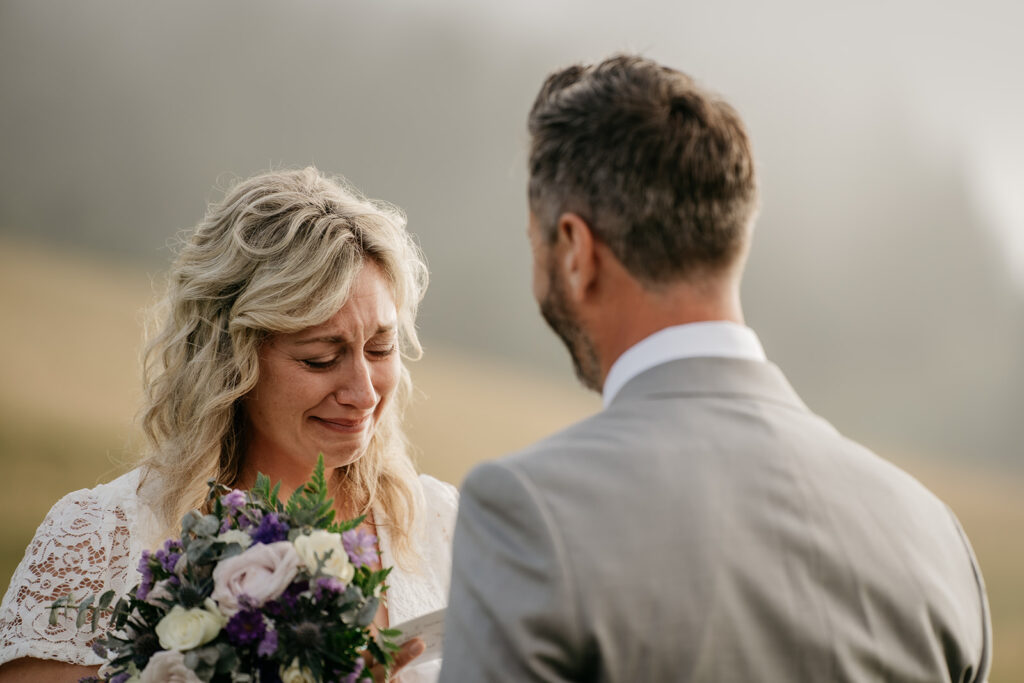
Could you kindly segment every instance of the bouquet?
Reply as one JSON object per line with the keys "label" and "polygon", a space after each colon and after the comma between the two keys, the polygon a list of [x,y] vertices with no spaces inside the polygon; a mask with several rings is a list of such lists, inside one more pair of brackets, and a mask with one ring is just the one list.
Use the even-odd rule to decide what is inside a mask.
{"label": "bouquet", "polygon": [[211,481],[207,515],[193,509],[183,519],[181,537],[170,539],[156,552],[144,552],[139,565],[142,581],[113,605],[114,591],[75,600],[71,595],[57,599],[51,607],[50,623],[69,610],[77,610],[77,626],[97,629],[101,616],[109,619],[109,631],[95,642],[92,649],[106,660],[100,678],[82,679],[112,683],[189,682],[313,683],[373,680],[361,656],[364,651],[389,668],[399,631],[383,629],[375,639],[369,628],[380,604],[390,569],[371,570],[375,537],[357,528],[364,518],[334,523],[333,501],[328,498],[322,455],[309,481],[283,504],[268,478],[260,473],[251,491],[232,490]]}

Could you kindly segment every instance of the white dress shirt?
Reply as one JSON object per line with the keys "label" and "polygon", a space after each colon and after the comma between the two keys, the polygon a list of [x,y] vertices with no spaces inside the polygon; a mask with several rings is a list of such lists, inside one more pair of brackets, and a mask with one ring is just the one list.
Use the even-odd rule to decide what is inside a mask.
{"label": "white dress shirt", "polygon": [[745,359],[766,362],[766,356],[758,337],[751,328],[730,321],[707,321],[669,327],[652,334],[626,350],[613,364],[605,380],[602,392],[604,407],[608,406],[620,390],[630,379],[655,366],[678,359],[696,357],[724,357]]}

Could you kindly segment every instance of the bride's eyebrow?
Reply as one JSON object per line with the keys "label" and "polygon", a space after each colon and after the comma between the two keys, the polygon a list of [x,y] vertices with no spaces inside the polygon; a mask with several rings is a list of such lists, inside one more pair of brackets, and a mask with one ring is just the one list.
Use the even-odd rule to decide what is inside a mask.
{"label": "bride's eyebrow", "polygon": [[[336,335],[327,335],[301,339],[292,342],[298,346],[318,343],[337,344],[349,344],[350,340],[344,337]],[[372,336],[377,336],[394,332],[396,326],[393,324],[387,324],[379,327]]]}

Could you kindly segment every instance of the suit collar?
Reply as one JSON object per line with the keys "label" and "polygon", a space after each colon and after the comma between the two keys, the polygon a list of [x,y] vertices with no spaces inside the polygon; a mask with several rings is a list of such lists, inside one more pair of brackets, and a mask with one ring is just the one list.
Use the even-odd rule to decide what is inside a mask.
{"label": "suit collar", "polygon": [[632,379],[650,368],[678,359],[696,357],[723,357],[765,361],[766,357],[762,346],[755,332],[744,325],[728,321],[703,321],[664,328],[648,336],[622,353],[610,368],[602,389],[603,405],[608,406],[621,388]]}
{"label": "suit collar", "polygon": [[664,398],[682,396],[728,396],[752,398],[788,404],[797,409],[807,410],[805,405],[777,366],[770,362],[736,358],[699,357],[669,361],[648,369],[628,381],[611,401],[609,408],[627,401],[649,398]]}

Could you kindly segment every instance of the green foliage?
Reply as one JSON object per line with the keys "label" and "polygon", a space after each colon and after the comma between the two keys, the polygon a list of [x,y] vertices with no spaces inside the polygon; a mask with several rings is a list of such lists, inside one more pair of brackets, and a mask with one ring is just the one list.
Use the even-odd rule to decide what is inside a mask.
{"label": "green foliage", "polygon": [[296,525],[327,529],[331,527],[334,520],[333,499],[328,498],[328,491],[324,470],[323,453],[318,455],[317,463],[308,482],[294,492],[287,502],[286,511]]}
{"label": "green foliage", "polygon": [[270,479],[262,473],[257,473],[255,484],[250,491],[250,495],[256,503],[273,511],[280,512],[284,512],[284,507],[279,498],[280,482],[272,486]]}
{"label": "green foliage", "polygon": [[115,595],[114,590],[109,590],[100,595],[88,595],[75,605],[75,598],[70,594],[57,598],[50,606],[49,624],[53,626],[57,625],[59,617],[65,615],[70,609],[76,613],[75,626],[80,629],[88,622],[91,626],[91,631],[95,632],[99,626],[101,616],[109,616],[112,624],[118,615],[118,609],[122,606],[120,599],[115,609],[111,610],[110,605]]}

